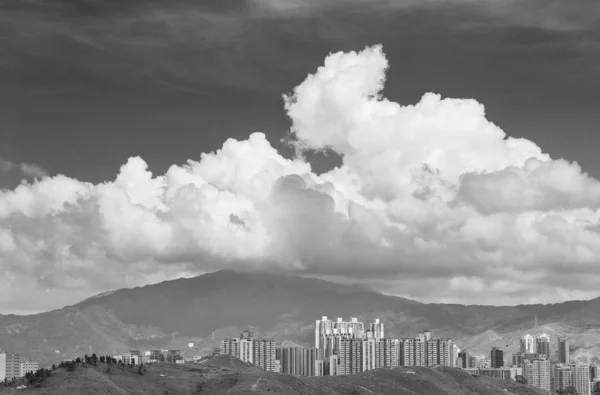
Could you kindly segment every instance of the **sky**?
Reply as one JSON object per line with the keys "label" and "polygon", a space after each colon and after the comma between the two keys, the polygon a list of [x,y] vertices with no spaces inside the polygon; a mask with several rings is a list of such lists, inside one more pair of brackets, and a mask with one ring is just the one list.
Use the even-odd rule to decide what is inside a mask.
{"label": "sky", "polygon": [[341,282],[362,283],[383,292],[427,302],[478,304],[548,303],[596,297],[600,270],[600,82],[600,3],[594,0],[378,0],[228,1],[202,0],[8,0],[0,8],[0,313],[32,313],[59,308],[105,290],[135,286],[227,268],[292,272]]}

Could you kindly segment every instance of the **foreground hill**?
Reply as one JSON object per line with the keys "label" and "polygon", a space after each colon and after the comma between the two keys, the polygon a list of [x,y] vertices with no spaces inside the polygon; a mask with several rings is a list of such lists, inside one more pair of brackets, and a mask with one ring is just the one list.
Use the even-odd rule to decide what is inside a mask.
{"label": "foreground hill", "polygon": [[229,356],[218,356],[204,363],[178,365],[165,363],[147,366],[143,375],[139,375],[136,368],[111,366],[110,372],[106,373],[108,366],[100,362],[96,368],[90,365],[80,366],[71,372],[61,369],[57,370],[38,387],[34,385],[24,390],[17,390],[16,387],[0,387],[0,394],[23,394],[48,395],[71,394],[88,395],[97,394],[105,395],[145,394],[156,395],[201,394],[219,395],[224,394],[341,395],[385,394],[404,395],[448,395],[452,394],[469,395],[540,395],[544,393],[525,385],[503,382],[488,378],[475,377],[453,368],[415,368],[411,370],[403,368],[383,369],[348,376],[309,378],[265,372]]}
{"label": "foreground hill", "polygon": [[[238,335],[241,330],[250,327],[259,335],[306,345],[313,344],[315,320],[326,314],[331,318],[356,316],[366,321],[378,316],[386,324],[386,334],[391,337],[408,337],[426,329],[432,330],[435,336],[452,336],[462,348],[466,347],[486,356],[492,346],[502,347],[511,352],[523,332],[541,332],[550,325],[553,330],[544,330],[552,336],[571,335],[574,348],[584,347],[576,355],[586,356],[586,350],[595,350],[600,343],[600,299],[549,305],[527,305],[502,307],[426,304],[383,294],[360,286],[340,285],[320,280],[280,274],[246,273],[225,270],[188,279],[180,279],[142,287],[108,292],[56,311],[28,316],[0,315],[0,345],[4,349],[49,362],[87,353],[117,353],[133,348],[183,348],[193,355],[203,354],[218,345],[219,339]],[[532,329],[535,314],[541,325]]]}

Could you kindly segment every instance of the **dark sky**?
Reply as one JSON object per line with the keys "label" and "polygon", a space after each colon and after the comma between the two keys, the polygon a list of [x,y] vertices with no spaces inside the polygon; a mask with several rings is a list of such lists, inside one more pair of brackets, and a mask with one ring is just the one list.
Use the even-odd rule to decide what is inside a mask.
{"label": "dark sky", "polygon": [[[0,6],[0,159],[14,163],[37,163],[51,174],[60,173],[93,183],[113,179],[129,156],[141,155],[154,173],[162,173],[170,166],[219,148],[227,137],[245,139],[250,133],[262,130],[277,147],[289,127],[281,97],[317,69],[329,52],[355,50],[381,42],[391,64],[385,96],[403,104],[417,103],[423,93],[430,91],[457,98],[475,98],[486,106],[488,117],[511,136],[530,138],[553,156],[578,161],[586,171],[600,178],[600,128],[600,41],[598,17],[600,13],[597,0],[547,1],[422,1],[417,7],[412,0],[343,2],[318,7],[268,9],[247,1],[29,0],[12,0]],[[19,177],[2,175],[0,187],[13,187]],[[319,157],[313,162],[317,171],[329,167],[331,159]]]}

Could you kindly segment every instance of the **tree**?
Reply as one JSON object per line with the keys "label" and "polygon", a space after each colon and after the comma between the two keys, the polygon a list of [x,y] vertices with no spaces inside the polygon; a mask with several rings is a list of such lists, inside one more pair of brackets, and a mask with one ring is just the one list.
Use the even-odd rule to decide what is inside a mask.
{"label": "tree", "polygon": [[52,370],[56,370],[56,366],[54,363],[52,366]]}
{"label": "tree", "polygon": [[91,357],[92,360],[94,364],[96,364],[98,360],[98,358],[96,354],[94,353]]}
{"label": "tree", "polygon": [[100,360],[101,363],[104,363],[105,361],[105,357],[104,356],[100,356],[99,360]]}
{"label": "tree", "polygon": [[139,375],[143,375],[144,364],[142,363],[141,363],[138,369],[138,373]]}

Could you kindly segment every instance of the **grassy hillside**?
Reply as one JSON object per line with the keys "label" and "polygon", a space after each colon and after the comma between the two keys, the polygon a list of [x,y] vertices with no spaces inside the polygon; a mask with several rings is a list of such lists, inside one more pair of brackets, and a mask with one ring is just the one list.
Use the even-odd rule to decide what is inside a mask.
{"label": "grassy hillside", "polygon": [[218,395],[227,394],[336,395],[390,394],[399,395],[540,395],[544,393],[527,386],[499,381],[489,378],[475,377],[453,368],[407,368],[382,369],[349,376],[304,378],[265,372],[229,356],[219,356],[203,363],[178,365],[165,363],[148,366],[141,376],[136,368],[111,365],[109,373],[107,364],[98,363],[97,367],[89,365],[79,366],[71,372],[59,368],[38,387],[33,385],[24,390],[17,390],[16,385],[5,387],[0,386],[0,394],[23,394],[42,395],[77,394],[82,395],[103,394],[112,395],[141,394],[158,395],[201,394]]}

